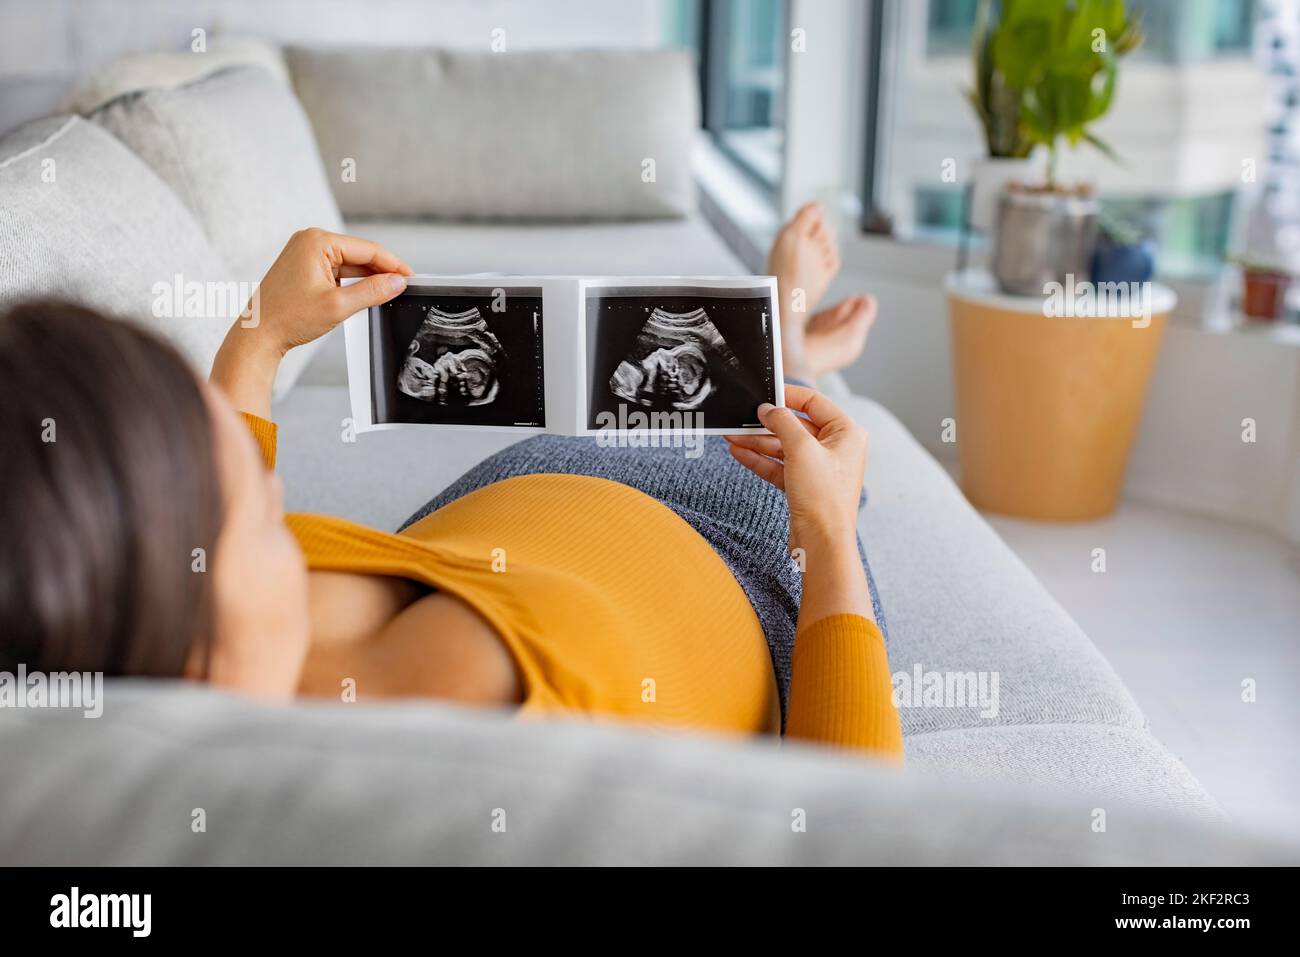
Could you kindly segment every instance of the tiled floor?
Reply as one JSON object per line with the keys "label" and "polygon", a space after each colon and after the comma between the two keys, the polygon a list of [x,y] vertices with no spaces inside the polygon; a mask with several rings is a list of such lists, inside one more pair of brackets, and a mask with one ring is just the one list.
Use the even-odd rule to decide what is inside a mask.
{"label": "tiled floor", "polygon": [[[1235,523],[1127,502],[1110,519],[1082,524],[1049,524],[988,515],[988,519],[1074,617],[1113,664],[1147,716],[1154,733],[1183,760],[1231,815],[1244,824],[1300,823],[1300,562],[1296,550],[1277,538]],[[1094,550],[1105,548],[1106,571],[1093,572]],[[1243,681],[1254,681],[1256,701],[1243,702]]]}

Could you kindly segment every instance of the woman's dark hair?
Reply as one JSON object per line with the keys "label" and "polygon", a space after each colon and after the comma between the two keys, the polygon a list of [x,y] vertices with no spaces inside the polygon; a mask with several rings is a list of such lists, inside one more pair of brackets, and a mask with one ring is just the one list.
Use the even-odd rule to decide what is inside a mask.
{"label": "woman's dark hair", "polygon": [[23,303],[0,315],[0,669],[11,670],[21,663],[33,671],[98,671],[108,675],[181,676],[193,649],[210,652],[213,627],[213,590],[208,572],[196,570],[199,547],[205,563],[212,557],[223,516],[210,413],[193,372],[172,346],[132,325],[68,302],[46,300]]}

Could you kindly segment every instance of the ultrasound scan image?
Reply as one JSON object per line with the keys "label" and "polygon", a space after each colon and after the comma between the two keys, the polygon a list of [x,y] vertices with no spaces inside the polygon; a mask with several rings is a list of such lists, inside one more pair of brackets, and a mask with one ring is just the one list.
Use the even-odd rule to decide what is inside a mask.
{"label": "ultrasound scan image", "polygon": [[421,326],[411,343],[397,379],[398,390],[413,398],[442,405],[480,406],[493,402],[499,391],[498,359],[505,356],[499,341],[488,328],[477,307],[451,314],[431,305]]}
{"label": "ultrasound scan image", "polygon": [[675,410],[692,410],[702,405],[715,388],[710,373],[711,363],[739,374],[739,362],[704,309],[699,308],[683,313],[672,313],[656,307],[639,333],[632,350],[620,363],[609,380],[610,391],[620,399],[646,407],[655,407],[665,403]]}
{"label": "ultrasound scan image", "polygon": [[707,288],[663,285],[631,286],[592,286],[585,297],[586,337],[587,427],[593,429],[634,409],[650,415],[664,413],[691,417],[692,427],[726,429],[758,426],[756,406],[776,400],[773,306],[768,287]]}
{"label": "ultrasound scan image", "polygon": [[526,286],[495,287],[450,284],[428,285],[415,282],[398,298],[370,310],[372,420],[377,424],[392,423],[541,428],[545,426],[542,288]]}

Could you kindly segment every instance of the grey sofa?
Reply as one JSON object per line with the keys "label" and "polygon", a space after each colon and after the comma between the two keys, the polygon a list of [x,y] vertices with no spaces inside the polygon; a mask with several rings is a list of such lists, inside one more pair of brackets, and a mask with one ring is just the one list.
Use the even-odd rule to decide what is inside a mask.
{"label": "grey sofa", "polygon": [[[57,711],[0,711],[0,862],[79,864],[214,863],[1295,863],[1295,847],[1237,832],[1189,771],[1150,734],[1138,706],[1092,643],[959,493],[945,472],[883,407],[828,383],[873,436],[861,530],[886,610],[894,672],[997,678],[996,706],[912,697],[900,706],[908,762],[900,773],[803,745],[660,735],[599,722],[516,723],[507,715],[423,702],[267,707],[182,683],[110,681],[102,718]],[[0,140],[0,304],[42,291],[72,294],[150,324],[179,343],[201,368],[228,316],[157,316],[152,286],[178,272],[207,279],[258,278],[288,233],[307,224],[340,225],[393,248],[421,272],[731,274],[742,266],[696,214],[689,181],[680,176],[696,115],[688,64],[663,54],[553,55],[495,74],[487,61],[450,66],[433,51],[402,54],[409,80],[393,126],[330,114],[339,77],[354,85],[384,70],[385,56],[294,50],[287,62],[299,99],[262,63],[166,81],[146,90],[98,91],[81,118],[59,117]],[[351,442],[341,335],[331,335],[285,373],[275,408],[288,506],[392,528],[471,465],[512,440],[493,436],[373,433]],[[468,145],[420,139],[421,104],[461,119],[472,136],[471,112],[494,108],[542,157],[492,172],[523,179],[493,198],[490,221],[454,221],[459,194],[491,187],[472,178],[483,157]],[[612,125],[621,150],[595,152],[577,176],[547,148]],[[604,95],[573,108],[530,101],[529,86],[559,92],[604,79]],[[607,163],[657,155],[663,185],[606,177]],[[368,193],[354,195],[334,170],[360,136]],[[461,193],[421,183],[448,168]],[[384,191],[385,162],[401,166],[400,191]],[[237,176],[221,166],[225,150],[240,150]],[[53,184],[39,180],[50,159],[61,172]],[[112,253],[127,242],[137,250],[129,263]],[[567,203],[583,221],[563,222]],[[393,208],[422,214],[396,220]]]}

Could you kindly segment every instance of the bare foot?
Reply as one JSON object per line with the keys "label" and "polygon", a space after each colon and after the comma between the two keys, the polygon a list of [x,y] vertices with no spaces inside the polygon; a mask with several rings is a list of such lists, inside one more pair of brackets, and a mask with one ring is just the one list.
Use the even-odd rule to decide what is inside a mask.
{"label": "bare foot", "polygon": [[791,220],[784,225],[775,238],[768,260],[768,272],[777,278],[781,310],[783,352],[787,366],[794,375],[806,375],[803,349],[804,331],[816,305],[821,299],[840,266],[840,258],[833,234],[818,203],[808,203],[799,209]]}
{"label": "bare foot", "polygon": [[804,328],[804,338],[802,348],[804,363],[811,378],[844,368],[853,363],[863,352],[868,334],[877,316],[877,303],[874,296],[860,295],[846,298],[813,315]]}

